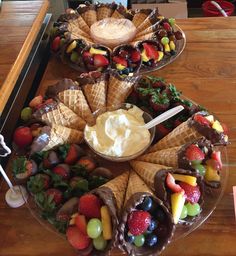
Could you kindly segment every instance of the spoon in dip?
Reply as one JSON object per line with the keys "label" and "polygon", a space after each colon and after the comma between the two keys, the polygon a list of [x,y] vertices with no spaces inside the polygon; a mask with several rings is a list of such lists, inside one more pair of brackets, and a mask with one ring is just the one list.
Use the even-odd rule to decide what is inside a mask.
{"label": "spoon in dip", "polygon": [[177,106],[173,108],[172,108],[158,116],[149,122],[142,126],[146,129],[150,129],[155,126],[161,123],[175,115],[184,109],[184,107],[182,106]]}

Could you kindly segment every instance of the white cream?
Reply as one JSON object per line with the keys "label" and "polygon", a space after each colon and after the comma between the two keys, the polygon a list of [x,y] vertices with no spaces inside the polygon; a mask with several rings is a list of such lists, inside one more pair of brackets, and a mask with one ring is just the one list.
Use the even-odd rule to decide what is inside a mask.
{"label": "white cream", "polygon": [[114,111],[106,112],[100,115],[96,120],[96,124],[92,127],[88,126],[85,127],[85,137],[89,144],[97,151],[103,154],[110,156],[129,156],[134,154],[138,152],[147,146],[150,141],[150,132],[146,129],[139,127],[145,124],[142,116],[143,112],[142,110],[134,106],[132,109],[126,110],[121,109]]}

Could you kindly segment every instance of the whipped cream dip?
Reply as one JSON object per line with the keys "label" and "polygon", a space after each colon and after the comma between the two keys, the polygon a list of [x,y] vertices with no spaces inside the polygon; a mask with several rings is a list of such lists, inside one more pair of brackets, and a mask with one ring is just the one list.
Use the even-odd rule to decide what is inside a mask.
{"label": "whipped cream dip", "polygon": [[142,110],[135,106],[128,110],[120,109],[113,111],[109,111],[104,113],[97,117],[95,125],[91,127],[87,125],[84,130],[85,138],[92,148],[101,153],[105,155],[121,157],[128,156],[132,155],[140,151],[144,148],[149,144],[151,135],[149,131],[141,126],[145,124],[144,120],[142,116],[143,112]]}

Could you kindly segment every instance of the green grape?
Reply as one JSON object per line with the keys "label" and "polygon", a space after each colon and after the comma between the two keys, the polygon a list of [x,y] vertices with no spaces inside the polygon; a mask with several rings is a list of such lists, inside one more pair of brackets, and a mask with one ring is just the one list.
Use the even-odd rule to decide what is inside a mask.
{"label": "green grape", "polygon": [[32,109],[29,107],[24,107],[26,108],[22,109],[21,114],[21,118],[23,121],[27,121],[31,118],[32,114]]}
{"label": "green grape", "polygon": [[100,236],[102,232],[102,224],[100,220],[96,218],[92,218],[94,219],[90,219],[87,225],[87,233],[89,237],[93,239],[96,238]]}
{"label": "green grape", "polygon": [[197,165],[193,165],[193,168],[200,173],[200,175],[204,176],[205,174],[206,169],[205,168],[202,164],[195,164]]}
{"label": "green grape", "polygon": [[134,243],[137,247],[142,247],[145,242],[145,238],[144,235],[138,235],[140,236],[135,236]]}
{"label": "green grape", "polygon": [[198,215],[200,213],[201,209],[200,205],[197,203],[193,204],[189,203],[186,204],[187,212],[188,215],[193,217],[194,216]]}
{"label": "green grape", "polygon": [[187,215],[188,212],[186,207],[184,204],[180,217],[180,219],[184,219],[188,216]]}
{"label": "green grape", "polygon": [[60,42],[60,46],[63,46],[65,42],[65,38],[61,38]]}
{"label": "green grape", "polygon": [[161,43],[164,45],[167,45],[169,42],[169,38],[168,37],[164,37],[161,39]]}
{"label": "green grape", "polygon": [[71,54],[70,59],[72,62],[77,62],[78,58],[79,57],[77,52],[73,51]]}
{"label": "green grape", "polygon": [[103,250],[105,249],[107,245],[107,241],[104,239],[102,235],[100,235],[100,236],[94,239],[93,240],[93,246],[94,246],[96,250]]}
{"label": "green grape", "polygon": [[175,24],[175,19],[173,18],[169,18],[168,20],[171,26],[174,26]]}

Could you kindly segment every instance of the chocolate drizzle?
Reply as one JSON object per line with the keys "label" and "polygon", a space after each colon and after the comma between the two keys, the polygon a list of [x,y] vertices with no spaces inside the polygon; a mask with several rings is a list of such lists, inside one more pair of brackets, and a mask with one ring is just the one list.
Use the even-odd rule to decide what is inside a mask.
{"label": "chocolate drizzle", "polygon": [[162,208],[166,215],[165,221],[166,219],[167,223],[166,224],[168,232],[166,237],[162,238],[161,236],[156,246],[152,247],[137,247],[125,241],[126,224],[128,219],[129,214],[134,210],[136,209],[137,205],[138,205],[143,202],[144,198],[147,196],[152,196],[150,193],[146,192],[139,192],[132,195],[127,202],[123,210],[123,212],[121,220],[119,227],[119,237],[118,237],[120,245],[119,246],[120,248],[125,250],[128,254],[132,256],[136,255],[149,256],[159,255],[165,248],[169,242],[170,242],[174,232],[175,228],[172,217],[170,213],[166,207],[164,205],[162,201],[155,197],[152,197],[157,204]]}

